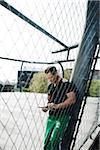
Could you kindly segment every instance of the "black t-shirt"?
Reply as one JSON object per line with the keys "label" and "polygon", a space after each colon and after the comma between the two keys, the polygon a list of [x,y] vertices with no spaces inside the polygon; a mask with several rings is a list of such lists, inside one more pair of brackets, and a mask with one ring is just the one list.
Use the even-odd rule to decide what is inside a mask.
{"label": "black t-shirt", "polygon": [[[67,98],[67,93],[71,92],[72,91],[76,91],[75,85],[74,84],[64,80],[65,79],[61,79],[58,84],[54,85],[52,82],[48,87],[48,101],[50,102],[54,102],[52,103],[58,104],[64,102]],[[54,116],[58,118],[58,117],[63,115],[64,116],[67,112],[69,115],[69,110],[68,108],[64,108],[64,109],[51,110],[49,111],[49,115],[50,115]]]}

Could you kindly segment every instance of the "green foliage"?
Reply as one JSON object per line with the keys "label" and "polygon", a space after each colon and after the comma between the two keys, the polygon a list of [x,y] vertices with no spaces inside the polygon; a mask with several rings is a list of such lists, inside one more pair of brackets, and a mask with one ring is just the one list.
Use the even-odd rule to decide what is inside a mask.
{"label": "green foliage", "polygon": [[[47,93],[47,87],[48,81],[47,81],[45,73],[41,72],[34,74],[29,87],[28,89],[25,89],[25,91],[30,92],[43,93]],[[93,96],[96,97],[100,96],[100,80],[93,80],[90,87],[89,92],[89,96]],[[64,79],[65,77],[68,81],[70,79],[71,73],[73,71],[68,69],[64,71]]]}
{"label": "green foliage", "polygon": [[[43,93],[47,93],[47,87],[48,81],[47,81],[45,73],[41,72],[34,74],[29,87],[28,89],[24,89],[24,91],[31,92]],[[68,81],[69,79],[71,74],[71,70],[67,69],[64,71],[64,79],[65,77]]]}
{"label": "green foliage", "polygon": [[95,97],[99,97],[100,95],[100,80],[92,80],[91,85],[89,91],[89,96]]}
{"label": "green foliage", "polygon": [[33,92],[42,93],[46,93],[47,91],[47,83],[48,85],[45,73],[41,72],[39,73],[34,74],[29,87],[29,91]]}
{"label": "green foliage", "polygon": [[66,69],[64,72],[64,78],[68,80],[70,79],[71,74],[72,70],[70,69]]}

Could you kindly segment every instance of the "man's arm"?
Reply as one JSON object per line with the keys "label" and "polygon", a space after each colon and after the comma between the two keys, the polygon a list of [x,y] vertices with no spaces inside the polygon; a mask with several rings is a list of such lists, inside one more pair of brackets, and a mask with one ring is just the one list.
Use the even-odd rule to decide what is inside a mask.
{"label": "man's arm", "polygon": [[57,107],[59,108],[57,109],[62,109],[67,107],[70,106],[76,102],[76,96],[75,92],[72,91],[72,92],[67,93],[68,98],[63,102],[56,105],[59,105]]}
{"label": "man's arm", "polygon": [[75,92],[71,91],[72,92],[67,93],[68,98],[63,102],[58,104],[50,103],[48,105],[49,108],[52,109],[63,109],[68,107],[69,106],[70,106],[76,102],[76,96]]}

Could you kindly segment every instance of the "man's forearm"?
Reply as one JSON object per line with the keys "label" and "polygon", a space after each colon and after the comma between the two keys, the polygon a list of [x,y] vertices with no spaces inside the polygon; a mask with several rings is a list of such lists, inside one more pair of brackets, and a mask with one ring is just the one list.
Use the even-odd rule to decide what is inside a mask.
{"label": "man's forearm", "polygon": [[75,103],[75,101],[70,99],[69,97],[68,99],[61,103],[57,104],[57,106],[58,104],[57,109],[63,109],[69,106],[70,106]]}
{"label": "man's forearm", "polygon": [[70,106],[75,103],[75,100],[71,100],[69,97],[68,99],[61,103],[57,104],[52,103],[48,103],[48,108],[51,109],[63,109],[68,107],[69,106]]}
{"label": "man's forearm", "polygon": [[69,106],[70,106],[76,102],[76,96],[74,92],[71,92],[67,94],[68,98],[63,102],[58,104],[52,103],[48,103],[48,108],[53,109],[63,109],[68,107]]}

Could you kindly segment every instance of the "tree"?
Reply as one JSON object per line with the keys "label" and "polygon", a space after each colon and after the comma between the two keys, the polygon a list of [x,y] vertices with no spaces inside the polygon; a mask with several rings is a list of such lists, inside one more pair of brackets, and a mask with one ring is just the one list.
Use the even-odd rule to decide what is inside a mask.
{"label": "tree", "polygon": [[68,80],[70,79],[71,74],[72,70],[70,69],[66,69],[64,72],[64,78]]}
{"label": "tree", "polygon": [[47,83],[48,85],[45,73],[41,72],[39,73],[34,74],[29,87],[29,91],[39,93],[46,93],[47,91]]}

